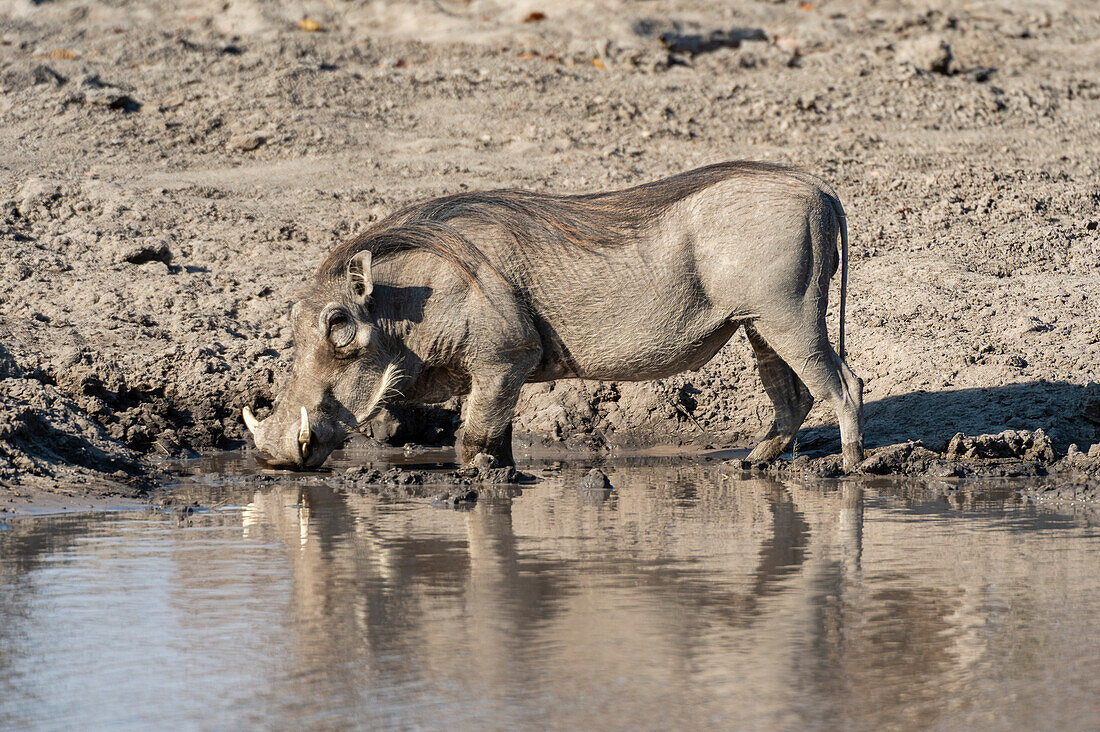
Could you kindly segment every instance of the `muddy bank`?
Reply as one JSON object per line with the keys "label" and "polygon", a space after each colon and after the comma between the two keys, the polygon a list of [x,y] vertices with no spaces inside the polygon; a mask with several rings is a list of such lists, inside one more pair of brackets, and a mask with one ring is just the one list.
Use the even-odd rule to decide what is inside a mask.
{"label": "muddy bank", "polygon": [[538,494],[559,483],[586,502],[614,502],[623,476],[635,471],[681,471],[695,475],[696,484],[681,486],[688,495],[709,485],[722,485],[734,491],[764,478],[785,486],[814,485],[853,490],[868,488],[926,500],[937,495],[956,503],[978,499],[991,490],[1021,501],[1082,505],[1095,512],[1100,496],[1100,455],[1078,453],[1049,461],[1049,441],[1044,435],[1009,433],[971,438],[961,437],[954,443],[981,447],[986,456],[951,451],[936,453],[916,443],[874,449],[859,473],[841,474],[839,458],[801,455],[792,460],[755,464],[729,457],[730,451],[679,451],[668,448],[600,453],[540,449],[520,457],[521,469],[496,467],[488,460],[476,460],[473,466],[458,468],[454,451],[443,449],[422,452],[391,449],[336,452],[326,470],[310,473],[262,469],[247,452],[232,453],[179,465],[173,482],[152,496],[153,504],[178,513],[210,509],[211,494],[220,506],[240,492],[326,489],[345,495],[371,496],[387,503],[429,503],[437,508],[464,509],[483,503],[505,503],[530,491]]}
{"label": "muddy bank", "polygon": [[[159,457],[177,457],[244,445],[238,409],[247,404],[264,418],[292,357],[288,308],[327,250],[406,201],[455,191],[512,186],[571,193],[627,186],[709,162],[739,157],[801,164],[831,181],[848,211],[853,256],[848,311],[849,361],[867,383],[867,438],[875,470],[973,459],[947,453],[951,436],[1044,430],[1054,454],[1045,471],[1100,441],[1100,232],[1098,224],[1100,13],[1093,4],[1064,0],[1032,8],[979,8],[962,3],[745,3],[733,8],[714,2],[558,3],[534,10],[486,0],[463,3],[188,3],[169,10],[155,4],[1,0],[0,25],[0,485],[87,491],[142,491]],[[665,444],[747,446],[771,415],[747,345],[740,334],[702,370],[655,383],[559,383],[529,387],[521,402],[515,430],[531,440],[578,446]],[[371,437],[386,444],[451,441],[462,404],[456,400],[429,410],[396,409],[370,426]],[[838,450],[833,414],[819,404],[800,435],[797,456]]]}
{"label": "muddy bank", "polygon": [[[1021,489],[1025,495],[1052,500],[1095,500],[1100,497],[1100,443],[1096,443],[1085,453],[1072,446],[1065,455],[1057,455],[1050,439],[1041,429],[1034,432],[1008,430],[995,435],[968,436],[957,433],[942,450],[933,449],[920,440],[872,449],[857,471],[858,476],[898,476],[939,479],[1031,479]],[[728,462],[729,469],[744,475],[765,474],[780,477],[787,476],[837,477],[844,474],[839,455],[820,456],[802,455],[768,464],[737,460]]]}

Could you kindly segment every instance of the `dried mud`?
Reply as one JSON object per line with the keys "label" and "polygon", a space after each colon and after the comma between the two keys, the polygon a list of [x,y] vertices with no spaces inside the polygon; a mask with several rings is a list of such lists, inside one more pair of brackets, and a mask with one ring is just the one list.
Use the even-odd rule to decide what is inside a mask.
{"label": "dried mud", "polygon": [[[853,245],[846,337],[850,363],[865,381],[869,472],[965,472],[972,465],[1036,465],[1035,472],[1095,475],[1092,445],[1100,441],[1100,50],[1100,11],[1094,3],[834,2],[602,2],[274,2],[190,0],[179,4],[0,1],[0,486],[135,494],[155,479],[155,455],[177,457],[243,445],[242,405],[266,415],[292,357],[288,308],[328,249],[406,201],[465,189],[515,187],[570,193],[623,187],[717,160],[751,157],[803,165],[831,181],[847,208]],[[551,383],[526,389],[515,425],[523,439],[593,446],[650,444],[747,445],[771,415],[747,345],[739,335],[706,368],[657,383]],[[397,409],[372,425],[372,438],[395,444],[452,440],[460,403],[426,410]],[[1041,430],[1050,450],[1039,456],[970,456],[951,450],[952,436]],[[832,412],[818,404],[800,435],[793,460],[772,470],[825,468],[839,444]]]}

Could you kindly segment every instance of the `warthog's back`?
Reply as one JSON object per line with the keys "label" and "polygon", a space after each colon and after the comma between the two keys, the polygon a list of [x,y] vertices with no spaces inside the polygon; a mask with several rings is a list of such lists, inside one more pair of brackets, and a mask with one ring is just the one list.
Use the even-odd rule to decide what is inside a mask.
{"label": "warthog's back", "polygon": [[[519,231],[519,220],[505,226],[482,228],[479,247],[495,267],[513,282],[535,318],[544,342],[543,379],[569,374],[595,378],[638,379],[657,378],[702,365],[724,344],[740,321],[753,318],[774,303],[797,300],[818,281],[812,273],[825,266],[830,276],[836,267],[836,222],[831,193],[809,176],[777,167],[733,164],[707,168],[653,184],[609,194],[571,198],[530,197],[525,202],[538,222]],[[814,253],[814,233],[832,244],[827,251]],[[564,216],[564,225],[557,232],[556,214]]]}
{"label": "warthog's back", "polygon": [[504,277],[542,337],[543,360],[533,379],[548,379],[573,374],[590,378],[654,379],[705,363],[744,319],[750,319],[774,302],[789,303],[819,283],[812,273],[826,267],[830,275],[836,267],[836,248],[813,252],[814,233],[833,243],[836,239],[835,196],[820,179],[798,170],[768,163],[732,162],[713,165],[622,191],[575,196],[559,196],[512,190],[466,193],[430,200],[401,210],[335,250],[320,267],[320,278],[340,278],[352,254],[368,248],[377,260],[407,249],[428,250],[450,262],[475,286],[489,278]]}

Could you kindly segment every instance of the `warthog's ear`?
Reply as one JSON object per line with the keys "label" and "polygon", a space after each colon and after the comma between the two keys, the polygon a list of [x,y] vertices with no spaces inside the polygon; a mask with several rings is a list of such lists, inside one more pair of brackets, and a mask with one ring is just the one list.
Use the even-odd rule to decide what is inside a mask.
{"label": "warthog's ear", "polygon": [[356,254],[349,260],[347,272],[347,289],[350,297],[361,304],[365,304],[372,293],[373,285],[371,274],[371,267],[372,257],[370,251],[363,251]]}

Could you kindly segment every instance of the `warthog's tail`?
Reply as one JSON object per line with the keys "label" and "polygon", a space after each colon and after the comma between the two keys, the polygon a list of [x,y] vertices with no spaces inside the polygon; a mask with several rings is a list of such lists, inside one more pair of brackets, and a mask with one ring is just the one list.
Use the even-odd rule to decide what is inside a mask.
{"label": "warthog's tail", "polygon": [[838,222],[840,231],[840,261],[841,280],[840,289],[838,354],[843,362],[846,356],[845,341],[845,321],[848,271],[849,243],[845,212],[837,194],[827,182],[815,175],[801,171],[804,175],[812,180],[828,198]]}
{"label": "warthog's tail", "polygon": [[839,219],[841,250],[841,280],[840,289],[838,354],[843,362],[846,356],[845,345],[845,318],[848,269],[848,261],[849,241],[845,214],[839,199],[834,196],[835,209]]}

